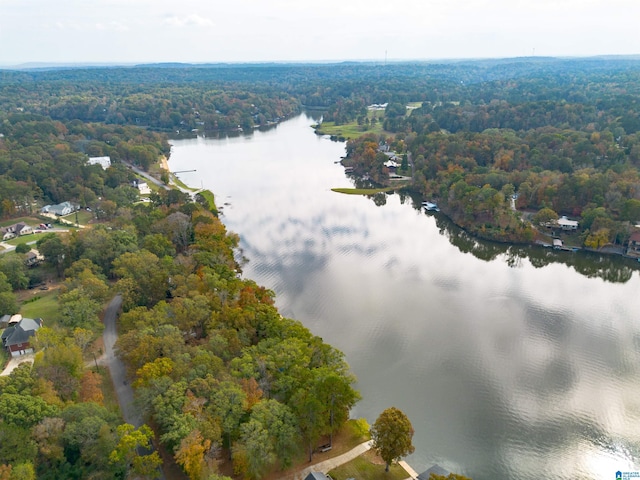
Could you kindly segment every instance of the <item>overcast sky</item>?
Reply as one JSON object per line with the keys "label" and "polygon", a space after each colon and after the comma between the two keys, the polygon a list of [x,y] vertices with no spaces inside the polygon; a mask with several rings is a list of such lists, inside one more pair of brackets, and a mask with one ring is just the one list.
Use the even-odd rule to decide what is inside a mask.
{"label": "overcast sky", "polygon": [[584,56],[606,54],[640,54],[640,0],[260,0],[0,0],[0,65],[12,65],[30,62],[204,62],[368,60],[401,59],[423,59],[535,56]]}

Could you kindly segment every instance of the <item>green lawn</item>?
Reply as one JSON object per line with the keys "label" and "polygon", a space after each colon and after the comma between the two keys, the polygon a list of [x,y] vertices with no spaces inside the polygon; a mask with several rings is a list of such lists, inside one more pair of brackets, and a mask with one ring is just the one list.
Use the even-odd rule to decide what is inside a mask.
{"label": "green lawn", "polygon": [[337,193],[347,194],[352,195],[373,195],[379,193],[383,193],[396,190],[402,187],[404,185],[396,185],[394,186],[377,188],[373,189],[353,188],[332,188],[331,190]]}
{"label": "green lawn", "polygon": [[9,240],[4,241],[4,243],[15,246],[22,243],[28,243],[33,242],[38,240],[39,236],[39,234],[30,234],[17,237],[14,238]]}
{"label": "green lawn", "polygon": [[350,139],[357,138],[366,133],[374,133],[378,134],[383,132],[382,124],[380,121],[373,127],[365,125],[359,126],[356,121],[340,125],[335,125],[335,122],[323,122],[317,130],[317,134],[334,136],[339,138]]}
{"label": "green lawn", "polygon": [[[76,223],[76,212],[77,214],[77,220],[80,225],[85,225],[89,223],[93,218],[93,213],[85,210],[79,210],[63,217],[62,218],[68,222],[71,222],[74,226]],[[61,224],[64,226],[66,224]]]}
{"label": "green lawn", "polygon": [[15,218],[7,220],[0,222],[0,227],[4,227],[16,224],[21,222],[26,224],[32,226],[32,227],[38,225],[41,221],[33,217],[18,217],[20,218]]}
{"label": "green lawn", "polygon": [[409,478],[409,474],[401,467],[395,464],[391,466],[389,472],[385,472],[385,465],[375,464],[370,461],[371,453],[357,457],[357,458],[337,468],[330,471],[329,474],[334,480],[345,480],[351,478],[359,480],[403,480]]}
{"label": "green lawn", "polygon": [[207,208],[211,211],[217,211],[217,209],[215,203],[215,199],[214,195],[211,191],[207,190],[203,190],[198,193],[198,195],[199,195],[206,200],[207,204]]}
{"label": "green lawn", "polygon": [[[0,371],[2,371],[6,365],[9,359],[9,355],[7,351],[3,348],[0,348]],[[0,336],[4,330],[5,329],[0,329]]]}
{"label": "green lawn", "polygon": [[[58,290],[45,290],[33,289],[33,297],[23,302],[20,308],[20,312],[24,317],[31,318],[43,318],[45,322],[45,325],[49,327],[56,323],[60,320],[60,314],[57,300]],[[37,297],[37,300],[32,300]]]}

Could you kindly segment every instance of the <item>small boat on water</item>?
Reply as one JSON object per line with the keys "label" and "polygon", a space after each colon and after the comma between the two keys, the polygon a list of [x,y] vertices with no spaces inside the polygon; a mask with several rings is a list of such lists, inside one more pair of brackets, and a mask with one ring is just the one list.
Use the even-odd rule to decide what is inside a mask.
{"label": "small boat on water", "polygon": [[438,212],[440,211],[436,203],[430,202],[425,202],[422,202],[422,204],[426,211],[433,211]]}

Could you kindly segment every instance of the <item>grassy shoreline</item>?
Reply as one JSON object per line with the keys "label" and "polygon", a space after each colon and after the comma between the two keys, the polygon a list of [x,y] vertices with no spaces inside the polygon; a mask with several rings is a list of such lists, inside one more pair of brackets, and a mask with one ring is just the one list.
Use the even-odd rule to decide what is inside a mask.
{"label": "grassy shoreline", "polygon": [[402,188],[406,185],[397,185],[395,186],[384,187],[376,188],[332,188],[331,191],[338,193],[350,195],[374,195],[378,193],[385,193],[397,190]]}

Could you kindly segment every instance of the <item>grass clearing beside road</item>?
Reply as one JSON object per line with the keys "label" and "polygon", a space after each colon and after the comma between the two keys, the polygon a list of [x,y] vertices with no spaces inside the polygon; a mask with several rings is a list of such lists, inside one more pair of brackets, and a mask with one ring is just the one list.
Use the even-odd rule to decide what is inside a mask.
{"label": "grass clearing beside road", "polygon": [[324,122],[316,129],[316,133],[320,135],[328,135],[337,137],[340,139],[355,139],[367,133],[374,133],[378,134],[383,132],[382,124],[379,122],[372,127],[365,125],[358,125],[356,121],[340,125],[335,125],[335,122]]}
{"label": "grass clearing beside road", "polygon": [[32,297],[24,301],[20,307],[20,313],[23,317],[30,318],[43,318],[47,327],[51,327],[60,320],[60,315],[59,306],[57,300],[58,290],[48,290],[44,291],[35,289],[28,292],[33,292]]}

